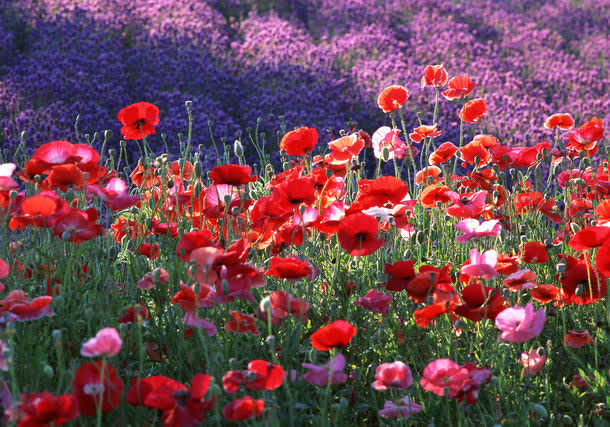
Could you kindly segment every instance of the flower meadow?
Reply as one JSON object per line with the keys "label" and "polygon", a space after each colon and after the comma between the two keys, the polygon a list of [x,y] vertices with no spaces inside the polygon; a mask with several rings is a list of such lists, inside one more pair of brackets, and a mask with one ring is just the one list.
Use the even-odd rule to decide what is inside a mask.
{"label": "flower meadow", "polygon": [[148,425],[189,426],[238,423],[257,425],[607,425],[610,421],[610,302],[606,294],[610,267],[610,176],[607,141],[608,108],[606,58],[608,4],[587,2],[474,2],[473,10],[458,2],[305,2],[172,2],[30,0],[11,3],[1,14],[0,120],[4,126],[0,164],[0,400],[2,424],[22,426],[73,425]]}

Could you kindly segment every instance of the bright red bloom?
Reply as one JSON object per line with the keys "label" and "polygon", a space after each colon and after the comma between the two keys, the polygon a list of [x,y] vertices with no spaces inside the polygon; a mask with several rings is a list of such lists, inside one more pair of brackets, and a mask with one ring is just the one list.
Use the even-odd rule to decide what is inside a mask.
{"label": "bright red bloom", "polygon": [[300,260],[298,257],[292,256],[286,258],[272,257],[270,261],[270,268],[263,274],[270,276],[291,280],[297,280],[304,277],[310,276],[312,273],[312,269],[308,262]]}
{"label": "bright red bloom", "polygon": [[100,361],[90,362],[81,365],[75,374],[73,384],[74,394],[77,398],[81,414],[88,416],[92,416],[96,414],[96,409],[101,401],[101,412],[110,412],[114,410],[119,406],[123,390],[123,383],[117,375],[115,368],[110,364]]}
{"label": "bright red bloom", "polygon": [[601,246],[610,239],[610,227],[600,226],[590,226],[580,230],[575,233],[568,243],[569,246],[576,251],[582,251],[597,248]]}
{"label": "bright red bloom", "polygon": [[77,188],[81,188],[84,186],[85,180],[83,173],[75,164],[64,164],[62,165],[58,165],[52,166],[51,171],[47,178],[40,183],[41,190],[46,191],[52,191],[59,188],[63,191],[66,191],[68,186],[74,186]]}
{"label": "bright red bloom", "polygon": [[598,301],[605,296],[607,291],[606,276],[598,270],[593,268],[590,262],[585,263],[584,259],[579,259],[569,256],[564,256],[567,262],[566,269],[559,281],[562,283],[561,292],[561,301],[566,305],[572,304],[583,305],[593,303]]}
{"label": "bright red bloom", "polygon": [[328,143],[329,148],[333,154],[333,158],[336,162],[343,159],[347,160],[357,156],[364,146],[365,140],[361,137],[359,133],[352,133],[352,134],[333,140]]}
{"label": "bright red bloom", "polygon": [[603,274],[608,277],[610,277],[610,238],[599,248],[595,258],[595,264],[597,269]]}
{"label": "bright red bloom", "polygon": [[544,244],[540,242],[534,242],[526,242],[520,251],[519,256],[521,256],[524,263],[535,263],[542,264],[546,263],[549,259],[548,253]]}
{"label": "bright red bloom", "polygon": [[477,98],[479,99],[474,99],[465,103],[463,107],[459,113],[459,117],[464,121],[470,123],[474,123],[478,122],[488,114],[487,106],[483,98]]}
{"label": "bright red bloom", "polygon": [[402,201],[408,193],[408,186],[400,179],[393,176],[383,176],[373,180],[361,179],[358,183],[359,190],[356,199],[349,209],[349,213],[353,213],[367,209],[376,206],[383,206],[387,203],[396,204]]}
{"label": "bright red bloom", "polygon": [[25,393],[21,395],[21,403],[18,408],[18,412],[19,416],[17,424],[18,427],[23,427],[46,426],[52,424],[55,426],[60,426],[78,417],[79,413],[78,402],[74,396],[67,394],[56,396],[44,390],[42,393]]}
{"label": "bright red bloom", "polygon": [[99,235],[103,229],[102,225],[95,222],[98,218],[98,214],[94,207],[84,211],[77,209],[72,209],[64,215],[61,215],[54,225],[53,235],[62,237],[67,236],[66,240],[77,243],[89,240]]}
{"label": "bright red bloom", "polygon": [[569,330],[565,336],[563,341],[563,345],[572,348],[580,348],[594,341],[590,334],[588,330],[581,331],[577,331]]}
{"label": "bright red bloom", "polygon": [[594,117],[593,119],[587,122],[578,128],[573,130],[568,133],[566,147],[569,150],[577,154],[577,153],[584,152],[587,156],[595,154],[597,150],[597,142],[601,140],[604,135],[604,131],[601,119]]}
{"label": "bright red bloom", "polygon": [[430,86],[434,86],[439,87],[444,86],[447,82],[448,78],[448,74],[445,69],[443,64],[438,65],[428,65],[425,69],[424,74],[421,80],[421,87]]}
{"label": "bright red bloom", "polygon": [[475,83],[471,81],[467,74],[462,76],[456,76],[449,80],[448,87],[450,88],[441,93],[447,100],[452,100],[464,97],[470,94],[475,87]]}
{"label": "bright red bloom", "polygon": [[437,129],[437,125],[422,125],[413,129],[413,132],[409,136],[410,140],[415,143],[420,143],[423,139],[428,138],[434,138],[441,135],[443,133]]}
{"label": "bright red bloom", "polygon": [[437,208],[437,201],[443,204],[451,201],[450,195],[453,193],[449,187],[442,185],[434,184],[430,184],[424,188],[420,194],[420,201],[421,205],[425,208]]}
{"label": "bright red bloom", "polygon": [[418,309],[414,311],[413,316],[416,323],[419,327],[424,328],[428,328],[429,325],[433,320],[449,311],[448,302],[442,301]]}
{"label": "bright red bloom", "polygon": [[455,308],[455,314],[469,319],[475,322],[485,319],[495,320],[496,316],[507,307],[504,298],[498,290],[477,283],[473,283],[463,288],[461,295],[463,303]]}
{"label": "bright red bloom", "polygon": [[398,85],[391,85],[386,88],[379,94],[377,102],[380,109],[385,113],[393,111],[402,107],[408,98],[409,94],[407,90],[402,86]]}
{"label": "bright red bloom", "polygon": [[[484,145],[481,141],[475,138],[474,140],[464,146],[460,150],[460,157],[463,162],[462,165],[464,167],[468,164],[473,165],[480,167],[487,165],[491,161],[492,157],[490,152]],[[478,163],[475,165],[476,159],[478,156]]]}
{"label": "bright red bloom", "polygon": [[409,283],[416,275],[414,269],[414,260],[408,260],[406,261],[398,261],[393,264],[385,264],[384,273],[391,276],[386,285],[386,289],[390,291],[397,292],[407,289]]}
{"label": "bright red bloom", "polygon": [[434,152],[430,154],[428,161],[429,161],[429,165],[435,165],[439,164],[444,163],[454,156],[458,149],[453,143],[449,142],[445,142],[438,147]]}
{"label": "bright red bloom", "polygon": [[0,302],[0,315],[6,312],[9,312],[8,320],[14,322],[19,322],[35,320],[45,316],[53,316],[55,313],[51,310],[50,305],[53,299],[51,296],[43,296],[35,298],[30,301],[24,291],[20,290],[13,290],[2,300]]}
{"label": "bright red bloom", "polygon": [[383,245],[383,240],[377,238],[376,236],[379,229],[379,225],[377,221],[374,217],[361,213],[356,213],[346,217],[342,220],[337,233],[337,237],[342,248],[348,252],[352,256],[364,256],[369,255],[377,251]]}
{"label": "bright red bloom", "polygon": [[318,131],[314,128],[301,127],[301,128],[291,131],[285,134],[280,142],[280,149],[285,150],[287,155],[303,155],[313,150],[318,140]]}
{"label": "bright red bloom", "polygon": [[245,378],[246,387],[251,390],[272,390],[281,386],[284,378],[284,371],[282,367],[278,365],[262,360],[253,360],[248,365],[248,369]]}
{"label": "bright red bloom", "polygon": [[256,319],[252,316],[242,313],[238,311],[233,311],[229,314],[232,316],[233,320],[227,322],[225,326],[227,330],[241,334],[245,333],[249,333],[256,336],[261,335],[256,325]]}
{"label": "bright red bloom", "polygon": [[223,409],[223,416],[228,421],[241,421],[257,417],[264,411],[264,400],[256,400],[247,395],[228,404]]}
{"label": "bright red bloom", "polygon": [[133,380],[126,400],[134,406],[145,406],[158,409],[163,411],[162,417],[164,421],[164,426],[180,427],[184,426],[193,427],[200,425],[204,422],[204,415],[212,409],[215,403],[215,397],[206,400],[205,397],[211,384],[212,376],[205,374],[197,374],[192,377],[190,389],[175,380],[161,376],[155,376]]}
{"label": "bright red bloom", "polygon": [[342,348],[348,345],[351,340],[358,330],[351,323],[341,320],[337,320],[317,330],[311,337],[312,346],[318,350],[323,351],[327,351],[333,348]]}
{"label": "bright red bloom", "polygon": [[436,166],[429,166],[424,168],[417,172],[415,178],[416,184],[420,184],[430,182],[430,181],[435,182],[440,182],[441,180],[440,176],[442,172],[440,168]]}
{"label": "bright red bloom", "polygon": [[191,253],[195,249],[209,246],[216,247],[215,243],[212,240],[212,235],[211,230],[206,229],[188,232],[184,234],[177,246],[176,253],[179,259],[186,262],[190,259]]}
{"label": "bright red bloom", "polygon": [[530,167],[535,165],[541,161],[543,149],[544,150],[550,151],[550,142],[542,142],[530,147],[520,147],[512,148],[498,144],[493,145],[490,150],[493,158],[494,163],[498,165],[500,170],[504,170],[509,167]]}
{"label": "bright red bloom", "polygon": [[155,105],[145,102],[139,102],[128,106],[120,110],[117,117],[122,124],[121,132],[125,140],[138,140],[150,135],[155,134],[155,127],[159,122],[159,109]]}
{"label": "bright red bloom", "polygon": [[228,184],[234,186],[244,185],[251,182],[254,182],[259,178],[255,175],[251,177],[252,167],[245,165],[227,164],[214,167],[210,173],[210,177],[215,185],[223,184]]}
{"label": "bright red bloom", "polygon": [[562,113],[558,113],[550,116],[546,119],[544,124],[544,128],[549,129],[553,129],[557,127],[562,130],[568,130],[572,128],[575,124],[573,119],[570,114]]}
{"label": "bright red bloom", "polygon": [[560,289],[555,286],[550,284],[541,284],[536,287],[531,289],[530,290],[530,294],[533,299],[539,302],[544,304],[549,302],[554,301],[558,298]]}

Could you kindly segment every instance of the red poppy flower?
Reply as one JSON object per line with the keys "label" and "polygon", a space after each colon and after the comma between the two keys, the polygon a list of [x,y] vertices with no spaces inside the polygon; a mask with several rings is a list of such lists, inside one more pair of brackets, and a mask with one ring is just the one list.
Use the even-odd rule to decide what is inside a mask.
{"label": "red poppy flower", "polygon": [[60,426],[78,417],[79,412],[77,399],[72,395],[67,394],[56,396],[44,390],[42,393],[29,393],[21,395],[21,402],[18,408],[18,427],[37,426],[44,426],[52,424],[55,426]]}
{"label": "red poppy flower", "polygon": [[150,314],[146,307],[145,303],[143,301],[129,307],[117,320],[118,323],[132,323],[146,319],[150,319]]}
{"label": "red poppy flower", "polygon": [[263,412],[265,400],[254,400],[251,396],[247,395],[228,404],[223,409],[223,416],[228,421],[241,421],[257,417]]}
{"label": "red poppy flower", "polygon": [[175,380],[161,376],[155,376],[133,380],[127,396],[127,402],[134,406],[145,406],[158,409],[163,411],[162,417],[166,426],[196,426],[204,423],[204,415],[212,409],[215,403],[215,397],[206,400],[205,397],[211,384],[212,376],[205,374],[197,374],[192,377],[190,389]]}
{"label": "red poppy flower", "polygon": [[173,304],[178,304],[185,312],[190,313],[195,312],[197,308],[207,307],[211,307],[214,305],[213,292],[212,288],[206,285],[200,285],[200,289],[198,294],[195,294],[193,287],[186,285],[181,280],[180,285],[181,290],[176,293],[172,298],[170,302]]}
{"label": "red poppy flower", "polygon": [[415,143],[420,143],[423,139],[428,138],[434,138],[441,135],[443,133],[439,130],[437,130],[437,125],[432,125],[428,126],[426,125],[422,125],[413,129],[412,133],[409,136],[410,140]]}
{"label": "red poppy flower", "polygon": [[441,93],[447,100],[452,100],[467,96],[472,92],[476,85],[470,79],[466,74],[462,76],[456,76],[449,80],[448,87],[450,88]]}
{"label": "red poppy flower", "polygon": [[564,256],[567,261],[567,267],[560,281],[562,285],[561,290],[561,301],[566,305],[572,304],[583,305],[593,303],[598,301],[605,296],[607,291],[606,276],[598,270],[593,268],[590,262],[585,263],[584,259],[579,259],[569,256]]}
{"label": "red poppy flower", "polygon": [[596,267],[600,272],[606,276],[610,277],[610,239],[607,239],[603,245],[599,248],[595,258],[595,263]]}
{"label": "red poppy flower", "polygon": [[572,248],[577,251],[587,250],[597,248],[601,246],[610,239],[610,227],[600,226],[590,226],[577,231],[567,244]]}
{"label": "red poppy flower", "polygon": [[391,85],[386,88],[379,94],[377,102],[380,109],[385,113],[393,111],[402,107],[408,98],[409,94],[407,90],[402,86],[398,85]]}
{"label": "red poppy flower", "polygon": [[223,388],[227,393],[231,394],[235,393],[244,382],[245,382],[247,371],[239,370],[230,370],[223,376],[222,380]]}
{"label": "red poppy flower", "polygon": [[316,201],[316,190],[314,184],[314,182],[311,177],[302,177],[284,181],[275,187],[272,194],[273,200],[276,204],[284,205],[292,210],[293,207],[302,203],[310,206]]}
{"label": "red poppy flower", "polygon": [[443,204],[451,201],[450,195],[451,191],[449,187],[442,185],[434,184],[430,184],[424,188],[420,194],[420,201],[421,205],[425,208],[433,208],[437,207],[437,202],[441,202]]}
{"label": "red poppy flower", "polygon": [[78,167],[73,164],[65,164],[61,165],[52,166],[50,174],[39,184],[42,191],[52,191],[59,188],[63,191],[66,191],[68,186],[72,185],[78,188],[84,187],[85,179],[83,173]]}
{"label": "red poppy flower", "polygon": [[559,288],[553,285],[549,284],[541,284],[536,287],[531,289],[530,290],[530,294],[533,299],[539,302],[545,304],[557,300],[559,293]]}
{"label": "red poppy flower", "polygon": [[424,74],[421,80],[421,87],[430,86],[434,86],[439,87],[444,86],[447,82],[448,78],[448,74],[445,69],[443,64],[438,65],[428,65],[425,69]]}
{"label": "red poppy flower", "polygon": [[376,206],[383,206],[387,203],[396,204],[402,201],[408,193],[408,185],[404,183],[401,179],[391,176],[383,176],[373,180],[361,179],[358,183],[359,190],[356,200],[349,208],[349,212],[353,213]]}
{"label": "red poppy flower", "polygon": [[463,288],[461,295],[463,303],[455,308],[455,314],[469,319],[475,322],[485,319],[495,320],[496,316],[507,307],[503,296],[495,289],[476,283],[467,286]]}
{"label": "red poppy flower", "polygon": [[521,256],[524,263],[535,263],[542,264],[546,263],[549,259],[548,253],[544,244],[540,242],[526,242],[520,251],[519,256]]}
{"label": "red poppy flower", "polygon": [[475,123],[479,121],[486,116],[488,112],[486,102],[481,98],[477,98],[479,99],[474,99],[465,103],[463,107],[459,113],[459,117],[464,121],[470,123]]}
{"label": "red poppy flower", "polygon": [[413,312],[414,319],[417,325],[422,328],[428,328],[429,324],[435,319],[440,316],[448,312],[448,308],[449,304],[446,302],[438,302],[416,310]]}
{"label": "red poppy flower", "polygon": [[210,173],[210,177],[215,185],[223,184],[227,184],[235,186],[244,185],[251,182],[254,182],[259,178],[255,175],[251,177],[252,167],[245,165],[227,164],[214,167]]}
{"label": "red poppy flower", "polygon": [[415,277],[414,264],[414,260],[408,260],[406,261],[398,261],[393,264],[385,264],[384,273],[391,276],[386,285],[387,290],[395,292],[399,292],[406,289],[410,281]]}
{"label": "red poppy flower", "polygon": [[448,161],[458,150],[458,149],[453,143],[449,142],[445,142],[438,147],[434,152],[430,154],[429,159],[429,165],[434,165],[444,163]]}
{"label": "red poppy flower", "polygon": [[584,152],[587,156],[595,154],[597,150],[597,142],[601,140],[604,135],[604,131],[601,119],[594,117],[593,119],[587,122],[578,128],[573,130],[568,133],[566,147],[567,149],[576,153]]}
{"label": "red poppy flower", "polygon": [[544,124],[544,128],[549,129],[553,129],[557,127],[563,130],[567,130],[571,129],[574,125],[574,121],[570,114],[562,113],[558,113],[550,116],[546,119]]}
{"label": "red poppy flower", "polygon": [[436,166],[430,166],[422,169],[416,173],[415,179],[417,184],[426,183],[430,181],[435,182],[439,182],[442,180],[440,176],[442,172],[440,168]]}
{"label": "red poppy flower", "polygon": [[318,140],[318,133],[315,128],[301,127],[301,128],[291,131],[285,134],[280,142],[280,149],[285,150],[287,155],[304,155],[312,151]]}
{"label": "red poppy flower", "polygon": [[590,335],[588,330],[580,331],[575,331],[569,330],[565,336],[563,341],[563,345],[572,348],[580,348],[590,343],[595,340]]}
{"label": "red poppy flower", "polygon": [[245,378],[246,387],[251,390],[272,390],[281,386],[284,378],[284,371],[282,367],[278,365],[262,360],[253,360],[248,365],[248,369]]}
{"label": "red poppy flower", "polygon": [[304,277],[310,276],[312,274],[312,270],[308,262],[300,260],[299,258],[292,256],[284,258],[276,257],[272,257],[270,261],[270,268],[263,274],[270,276],[286,279],[294,281]]}
{"label": "red poppy flower", "polygon": [[463,162],[462,165],[464,168],[467,164],[474,165],[477,157],[479,158],[478,163],[474,166],[482,167],[486,165],[491,161],[492,157],[490,151],[482,144],[480,140],[475,139],[464,146],[460,150],[460,157]]}
{"label": "red poppy flower", "polygon": [[192,251],[198,248],[210,246],[213,247],[217,247],[212,240],[212,235],[211,230],[205,229],[188,232],[184,234],[177,246],[176,253],[179,259],[186,262],[190,259]]}
{"label": "red poppy flower", "polygon": [[509,167],[530,167],[535,165],[541,161],[540,158],[542,155],[543,150],[550,150],[550,142],[542,142],[531,147],[524,147],[510,148],[497,143],[491,147],[491,152],[494,162],[499,166],[500,170],[504,170]]}
{"label": "red poppy flower", "polygon": [[383,245],[384,241],[376,237],[379,229],[379,225],[377,221],[374,217],[361,213],[356,213],[345,217],[342,221],[337,232],[337,237],[342,248],[348,252],[352,256],[364,256],[369,255],[375,252]]}
{"label": "red poppy flower", "polygon": [[227,322],[225,326],[227,330],[241,334],[245,333],[249,333],[256,336],[261,335],[256,325],[256,319],[252,316],[242,313],[238,311],[232,311],[230,314],[233,320]]}
{"label": "red poppy flower", "polygon": [[358,156],[363,147],[364,147],[365,141],[360,135],[359,133],[352,133],[352,134],[339,138],[328,143],[329,148],[335,157],[340,153],[345,156],[349,159]]}
{"label": "red poppy flower", "polygon": [[39,319],[45,316],[53,316],[55,313],[51,310],[50,305],[53,299],[51,296],[41,296],[29,301],[25,293],[20,290],[12,291],[4,300],[0,301],[0,313],[7,311],[9,312],[9,320],[13,322],[21,322]]}
{"label": "red poppy flower", "polygon": [[83,415],[92,416],[96,414],[96,409],[101,402],[101,412],[110,412],[114,410],[119,406],[123,390],[123,383],[117,375],[115,368],[110,364],[100,361],[86,363],[80,366],[75,374],[73,384],[74,394],[77,398],[80,410]]}
{"label": "red poppy flower", "polygon": [[128,106],[120,110],[117,117],[122,124],[121,132],[125,140],[138,140],[150,135],[155,134],[155,127],[159,122],[159,109],[155,105],[145,102],[139,102]]}
{"label": "red poppy flower", "polygon": [[312,346],[318,350],[323,351],[327,351],[333,348],[342,348],[348,345],[358,330],[350,323],[342,320],[337,320],[317,330],[311,337]]}

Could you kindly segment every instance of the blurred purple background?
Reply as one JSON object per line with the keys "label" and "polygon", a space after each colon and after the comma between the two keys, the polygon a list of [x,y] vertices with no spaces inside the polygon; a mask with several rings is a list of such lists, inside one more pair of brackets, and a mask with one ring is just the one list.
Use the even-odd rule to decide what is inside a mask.
{"label": "blurred purple background", "polygon": [[[10,149],[18,144],[20,131],[27,130],[30,149],[57,138],[75,141],[74,120],[79,113],[82,134],[109,129],[115,133],[109,144],[118,147],[120,125],[115,116],[122,106],[144,100],[159,105],[161,121],[150,144],[161,152],[161,133],[167,134],[170,147],[177,148],[177,133],[187,131],[184,100],[193,100],[194,143],[211,147],[207,121],[212,119],[215,137],[233,137],[237,130],[256,126],[257,117],[262,119],[261,127],[275,138],[283,114],[288,129],[301,125],[318,127],[325,141],[331,137],[326,128],[342,129],[350,119],[370,133],[389,121],[376,106],[376,96],[387,84],[402,84],[411,91],[407,127],[417,127],[416,109],[425,123],[430,123],[435,90],[418,86],[425,65],[443,63],[451,76],[467,73],[478,86],[470,97],[484,97],[490,110],[482,130],[497,136],[505,144],[530,144],[551,138],[551,133],[541,128],[546,116],[558,112],[572,113],[578,125],[594,116],[601,117],[607,127],[610,122],[609,72],[610,36],[610,0],[559,1],[323,0],[283,0],[279,1],[213,0],[2,0],[0,8],[0,147]],[[459,105],[442,99],[438,124],[444,133],[435,142],[457,141]],[[467,126],[468,133],[475,133],[475,126]]]}

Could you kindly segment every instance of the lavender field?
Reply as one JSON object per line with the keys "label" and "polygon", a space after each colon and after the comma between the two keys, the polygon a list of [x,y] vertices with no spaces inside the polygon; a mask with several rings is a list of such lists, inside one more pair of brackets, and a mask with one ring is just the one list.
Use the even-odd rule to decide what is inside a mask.
{"label": "lavender field", "polygon": [[[340,130],[350,120],[371,134],[385,119],[373,102],[381,87],[396,83],[416,82],[427,64],[442,63],[452,75],[469,74],[480,88],[478,96],[486,98],[490,113],[485,129],[510,145],[533,143],[548,137],[540,127],[544,117],[559,111],[570,112],[578,122],[595,115],[608,122],[610,107],[608,57],[610,53],[610,1],[506,1],[360,0],[202,1],[151,0],[134,2],[125,0],[3,0],[0,12],[0,145],[6,149],[18,145],[21,131],[27,131],[31,146],[55,139],[75,140],[74,120],[80,114],[79,130],[84,135],[111,129],[115,137],[109,142],[118,148],[119,130],[115,111],[131,103],[146,100],[159,106],[163,120],[158,132],[166,134],[169,146],[178,147],[177,133],[186,132],[185,100],[193,100],[195,142],[210,147],[209,119],[216,138],[229,137],[256,125],[274,137],[284,116],[287,129],[303,125]],[[424,120],[431,116],[433,101],[416,85],[410,85],[410,122],[415,121],[414,110],[420,111]],[[440,104],[439,126],[446,129],[444,138],[455,143],[458,136],[453,104],[446,102]],[[162,142],[158,135],[150,143],[161,152]]]}

